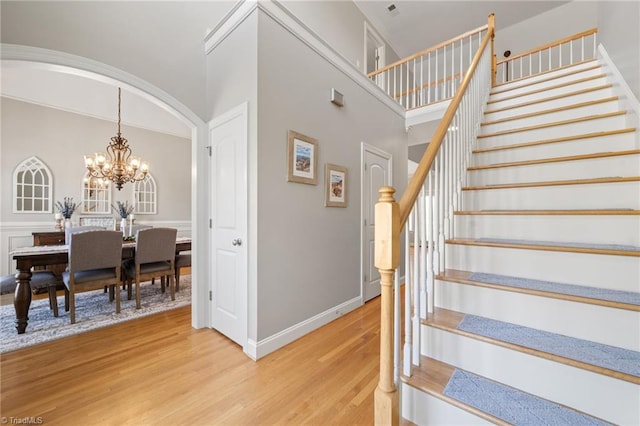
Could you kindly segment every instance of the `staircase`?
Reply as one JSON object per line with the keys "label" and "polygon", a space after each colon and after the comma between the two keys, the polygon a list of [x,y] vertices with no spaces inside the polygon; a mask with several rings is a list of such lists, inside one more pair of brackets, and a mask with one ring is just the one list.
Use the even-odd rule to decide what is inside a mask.
{"label": "staircase", "polygon": [[446,241],[446,270],[435,278],[435,309],[421,324],[421,363],[401,383],[401,416],[415,424],[640,424],[640,143],[637,130],[631,126],[599,61],[594,60],[494,87],[487,104],[481,129],[466,177],[461,210],[455,212],[454,236]]}

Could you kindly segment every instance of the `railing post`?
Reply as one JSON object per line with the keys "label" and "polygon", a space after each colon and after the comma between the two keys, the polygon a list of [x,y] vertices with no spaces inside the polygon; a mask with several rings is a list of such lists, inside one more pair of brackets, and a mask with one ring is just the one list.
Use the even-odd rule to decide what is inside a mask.
{"label": "railing post", "polygon": [[497,60],[496,55],[494,49],[495,27],[495,14],[491,13],[488,17],[488,30],[491,35],[491,56],[492,60],[491,65],[491,84],[493,88],[496,85],[497,67]]}
{"label": "railing post", "polygon": [[400,217],[399,206],[393,196],[396,189],[386,186],[379,189],[380,197],[375,206],[375,265],[380,272],[381,296],[380,356],[380,371],[379,382],[374,394],[374,420],[376,425],[399,425],[399,396],[394,381],[393,373],[394,369],[393,352],[393,316],[394,312],[393,299],[393,293],[394,273],[399,264],[400,234]]}

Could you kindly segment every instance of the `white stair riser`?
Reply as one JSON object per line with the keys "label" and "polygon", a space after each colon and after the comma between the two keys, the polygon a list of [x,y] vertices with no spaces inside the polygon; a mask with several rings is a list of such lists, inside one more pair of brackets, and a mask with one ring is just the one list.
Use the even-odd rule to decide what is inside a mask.
{"label": "white stair riser", "polygon": [[401,414],[403,418],[408,420],[417,425],[466,425],[470,426],[475,425],[490,425],[493,424],[466,411],[440,399],[419,390],[403,382],[401,388],[402,397],[401,400]]}
{"label": "white stair riser", "polygon": [[571,108],[560,111],[529,117],[510,120],[492,124],[481,125],[480,133],[485,134],[504,131],[526,127],[567,120],[588,116],[607,113],[620,111],[619,101],[615,101],[609,101],[575,108]]}
{"label": "white stair riser", "polygon": [[579,91],[593,87],[603,85],[608,83],[608,82],[605,76],[582,82],[578,82],[551,89],[540,91],[532,91],[527,94],[523,94],[519,96],[506,95],[498,97],[497,94],[494,99],[488,101],[487,108],[489,109],[502,108],[536,100],[543,98],[551,97],[565,94],[569,92]]}
{"label": "white stair riser", "polygon": [[546,97],[541,97],[541,101],[530,105],[523,105],[519,104],[511,108],[500,111],[491,112],[499,108],[488,108],[485,112],[484,121],[496,120],[511,117],[517,115],[526,114],[534,112],[572,105],[574,104],[597,100],[614,96],[613,88],[608,87],[590,92],[576,94],[556,99],[546,100]]}
{"label": "white stair riser", "polygon": [[[640,144],[637,143],[633,133],[622,133],[613,135],[601,136],[575,140],[545,144],[533,146],[492,151],[472,154],[471,165],[482,165],[508,162],[534,160],[545,158],[587,154],[599,152],[607,152],[640,149]],[[490,147],[484,141],[482,147]],[[477,149],[482,148],[478,143]]]}
{"label": "white stair riser", "polygon": [[563,300],[536,296],[515,292],[499,290],[470,285],[437,281],[434,292],[437,306],[462,313],[480,316],[545,331],[636,351],[640,351],[640,312],[625,310]]}
{"label": "white stair riser", "polygon": [[640,154],[608,157],[540,164],[497,168],[469,171],[468,176],[469,180],[468,185],[473,186],[496,184],[517,183],[541,181],[552,181],[574,179],[584,179],[617,176],[621,177],[630,176],[640,176]]}
{"label": "white stair riser", "polygon": [[626,114],[618,115],[593,119],[541,128],[536,128],[529,130],[520,130],[516,132],[499,135],[492,135],[488,133],[481,133],[482,137],[478,138],[479,147],[490,147],[508,145],[519,143],[532,142],[554,138],[567,137],[583,134],[621,129],[626,127]]}
{"label": "white stair riser", "polygon": [[495,247],[446,244],[446,268],[489,273],[572,284],[626,291],[640,292],[640,257],[548,251]]}
{"label": "white stair riser", "polygon": [[630,245],[640,247],[640,216],[635,215],[482,215],[456,215],[454,221],[455,238],[469,239],[490,238],[575,242],[585,243]]}
{"label": "white stair riser", "polygon": [[551,77],[558,77],[573,72],[576,76],[595,66],[599,66],[602,70],[602,65],[600,61],[596,60],[591,60],[585,62],[566,67],[540,73],[524,79],[514,79],[511,81],[497,85],[494,90],[499,91],[504,89],[508,89],[521,86],[524,84],[534,84],[543,80],[545,80]]}
{"label": "white stair riser", "polygon": [[540,187],[475,190],[468,190],[462,191],[462,210],[498,210],[571,209],[599,209],[603,208],[612,209],[640,209],[640,182],[633,182],[584,184]]}
{"label": "white stair riser", "polygon": [[640,395],[640,386],[603,375],[504,348],[485,342],[425,326],[422,330],[422,353],[428,356],[551,401],[568,406],[599,418],[618,424],[640,424],[640,417],[638,402]]}
{"label": "white stair riser", "polygon": [[559,76],[550,80],[545,80],[551,76],[548,76],[541,78],[536,82],[528,79],[524,82],[516,83],[509,87],[502,87],[492,90],[489,100],[493,101],[501,99],[507,96],[521,95],[535,90],[539,90],[563,84],[569,84],[577,80],[591,77],[603,75],[603,69],[599,67],[594,69],[579,72],[568,75]]}

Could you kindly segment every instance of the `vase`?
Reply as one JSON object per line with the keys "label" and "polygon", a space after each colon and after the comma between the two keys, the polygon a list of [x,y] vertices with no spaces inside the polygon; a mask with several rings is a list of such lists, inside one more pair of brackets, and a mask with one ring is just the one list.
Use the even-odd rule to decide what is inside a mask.
{"label": "vase", "polygon": [[125,237],[127,236],[126,229],[126,218],[121,218],[120,228],[122,232],[124,238]]}
{"label": "vase", "polygon": [[65,218],[64,221],[64,228],[66,229],[70,229],[72,226],[71,218]]}

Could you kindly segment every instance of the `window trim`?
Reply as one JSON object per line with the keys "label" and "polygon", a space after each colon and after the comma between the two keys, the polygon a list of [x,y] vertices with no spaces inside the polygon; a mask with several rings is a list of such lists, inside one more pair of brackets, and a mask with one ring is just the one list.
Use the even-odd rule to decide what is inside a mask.
{"label": "window trim", "polygon": [[[158,194],[157,188],[157,184],[155,178],[149,172],[142,181],[135,182],[132,193],[132,202],[134,206],[134,211],[135,215],[141,214],[146,215],[157,214]],[[153,202],[144,202],[143,205],[150,205],[153,207],[146,211],[141,211],[139,207],[138,198],[138,194],[142,192],[153,194]],[[151,190],[140,191],[140,187],[145,184],[145,187],[152,185]]]}
{"label": "window trim", "polygon": [[[36,156],[31,156],[19,163],[14,170],[12,179],[13,199],[13,213],[20,214],[40,214],[53,212],[53,175],[45,163]],[[45,200],[46,208],[41,210],[18,210],[18,188],[21,184],[23,188],[21,199],[24,200],[24,174],[22,182],[18,182],[18,175],[24,171],[29,171],[34,175],[38,172],[43,173],[46,177],[48,183],[41,186],[47,189],[47,197],[43,196],[38,199]],[[31,184],[32,190],[32,195],[30,198],[32,202],[32,207],[34,207],[35,193],[33,190],[35,183]],[[37,172],[33,172],[34,168]]]}

